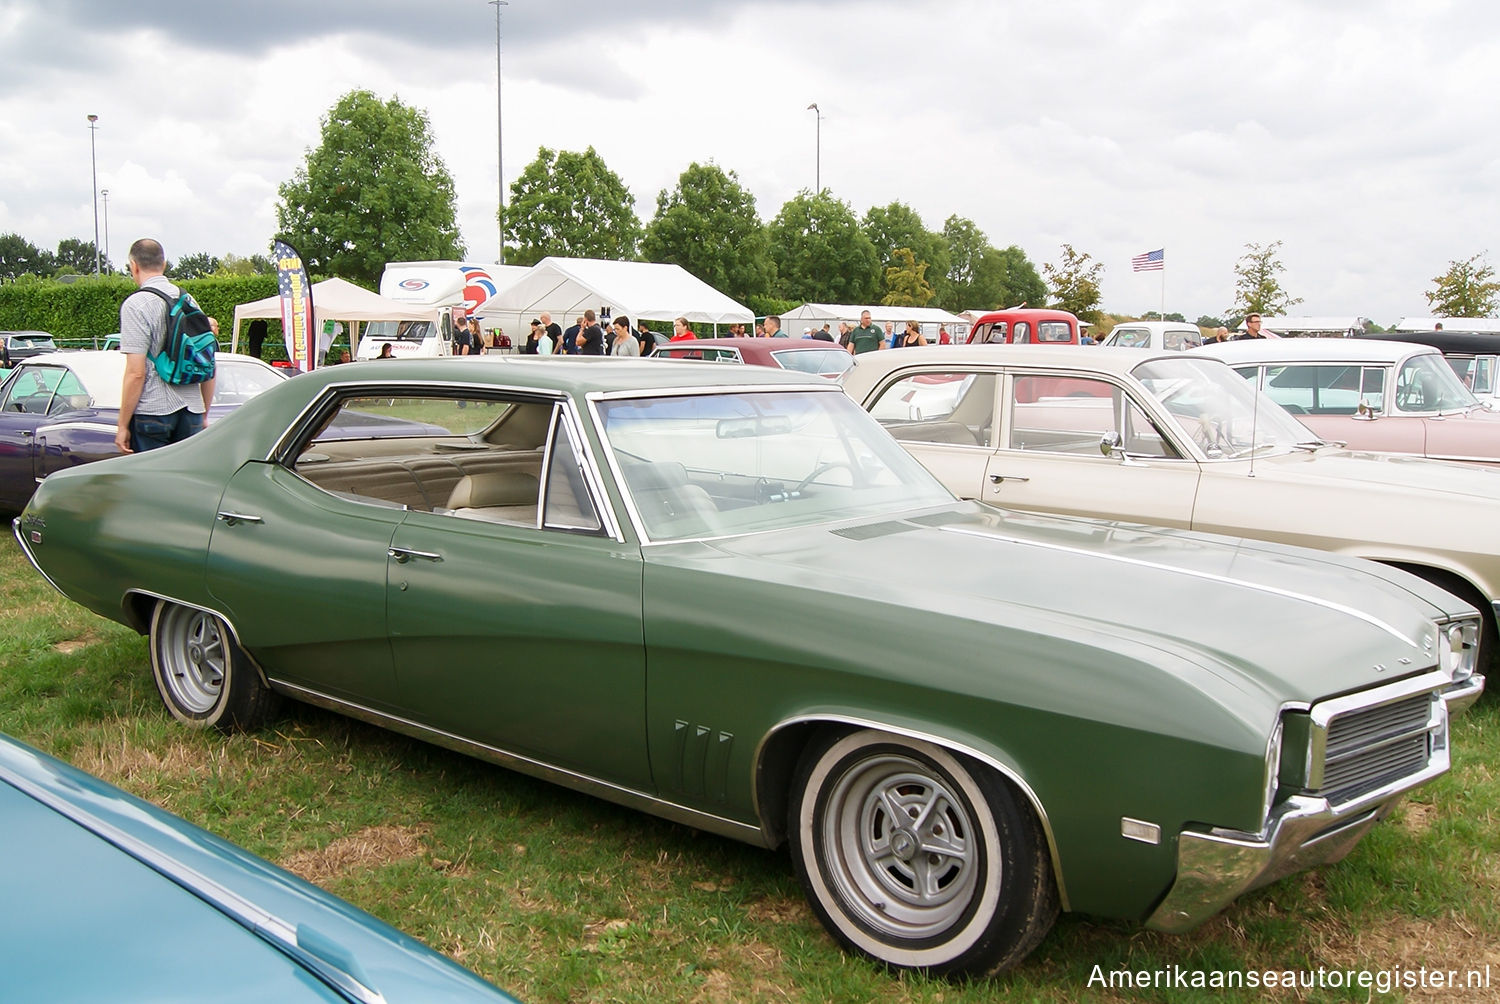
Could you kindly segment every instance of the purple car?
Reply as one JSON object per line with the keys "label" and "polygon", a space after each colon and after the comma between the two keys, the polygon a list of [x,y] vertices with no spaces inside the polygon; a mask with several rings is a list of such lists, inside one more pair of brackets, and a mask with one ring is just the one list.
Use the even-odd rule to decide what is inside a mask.
{"label": "purple car", "polygon": [[731,337],[724,338],[675,341],[655,349],[652,358],[692,360],[767,366],[836,379],[852,366],[853,358],[846,349],[835,343],[803,338],[777,338]]}

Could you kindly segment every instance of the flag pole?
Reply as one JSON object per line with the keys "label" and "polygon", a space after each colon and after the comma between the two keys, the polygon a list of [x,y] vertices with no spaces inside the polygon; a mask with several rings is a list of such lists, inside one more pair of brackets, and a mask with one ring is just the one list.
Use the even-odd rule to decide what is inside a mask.
{"label": "flag pole", "polygon": [[1163,256],[1161,274],[1161,305],[1160,320],[1166,322],[1165,309],[1165,266],[1164,249]]}

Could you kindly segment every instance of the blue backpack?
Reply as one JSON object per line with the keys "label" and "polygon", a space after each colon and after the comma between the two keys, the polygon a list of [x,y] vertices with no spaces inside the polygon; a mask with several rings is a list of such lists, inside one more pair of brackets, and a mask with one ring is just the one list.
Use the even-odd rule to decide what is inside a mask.
{"label": "blue backpack", "polygon": [[159,376],[167,384],[182,385],[197,384],[213,378],[216,371],[215,355],[217,347],[217,337],[213,332],[208,318],[185,292],[174,298],[160,289],[144,285],[140,290],[153,293],[165,302],[166,335],[161,353],[147,356]]}

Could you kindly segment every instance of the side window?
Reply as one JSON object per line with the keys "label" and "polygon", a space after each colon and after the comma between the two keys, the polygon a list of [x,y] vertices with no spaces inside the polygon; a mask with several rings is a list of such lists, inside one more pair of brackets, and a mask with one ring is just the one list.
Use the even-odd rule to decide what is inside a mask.
{"label": "side window", "polygon": [[1012,379],[1011,420],[1007,446],[1014,450],[1101,457],[1100,440],[1107,433],[1120,431],[1115,405],[1121,393],[1113,384],[1090,378],[1018,375]]}
{"label": "side window", "polygon": [[1477,395],[1488,395],[1493,393],[1495,385],[1494,376],[1496,357],[1488,356],[1482,356],[1474,358],[1473,365],[1473,379],[1471,388]]}
{"label": "side window", "polygon": [[1289,365],[1268,367],[1265,390],[1270,398],[1293,414],[1332,415],[1355,415],[1362,396],[1368,397],[1364,392],[1365,381],[1372,372],[1379,373],[1379,368],[1363,368],[1353,365],[1324,364],[1320,365]]}
{"label": "side window", "polygon": [[1048,322],[1040,322],[1037,326],[1038,341],[1045,343],[1068,343],[1073,341],[1071,326],[1067,322],[1059,321],[1050,321]]}
{"label": "side window", "polygon": [[1387,370],[1382,367],[1364,367],[1362,372],[1360,393],[1362,398],[1373,412],[1380,413],[1384,407],[1384,389]]}
{"label": "side window", "polygon": [[905,377],[885,388],[871,409],[871,413],[896,439],[962,446],[991,447],[996,376],[992,373],[935,373],[925,372]]}
{"label": "side window", "polygon": [[543,526],[553,529],[599,533],[602,529],[602,524],[588,492],[579,451],[571,430],[558,407],[553,417],[545,495]]}
{"label": "side window", "polygon": [[553,403],[473,397],[386,397],[364,392],[339,399],[292,452],[289,466],[300,476],[328,492],[360,502],[536,527],[542,458]]}
{"label": "side window", "polygon": [[1114,345],[1123,347],[1140,348],[1149,348],[1150,342],[1149,331],[1145,329],[1127,328],[1117,328],[1112,335]]}
{"label": "side window", "polygon": [[42,415],[47,414],[55,391],[65,371],[61,367],[43,366],[31,366],[17,371],[10,380],[7,394],[1,407],[6,413],[17,412]]}
{"label": "side window", "polygon": [[92,401],[91,396],[73,371],[65,370],[57,386],[56,391],[48,408],[48,414],[53,415],[76,411],[88,408]]}
{"label": "side window", "polygon": [[1010,341],[1013,343],[1025,343],[1030,341],[1030,327],[1029,322],[1019,321],[1014,324]]}
{"label": "side window", "polygon": [[975,344],[1004,344],[1007,339],[1007,322],[997,322],[992,324],[980,325],[974,339]]}

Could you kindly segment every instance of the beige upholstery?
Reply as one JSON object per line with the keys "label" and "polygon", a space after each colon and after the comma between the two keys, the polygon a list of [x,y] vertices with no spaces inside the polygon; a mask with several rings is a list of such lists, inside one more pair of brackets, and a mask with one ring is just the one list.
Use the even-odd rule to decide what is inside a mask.
{"label": "beige upholstery", "polygon": [[535,525],[539,493],[539,480],[534,474],[511,471],[493,471],[485,473],[466,475],[460,479],[451,492],[446,508],[456,515],[501,522],[508,522]]}

